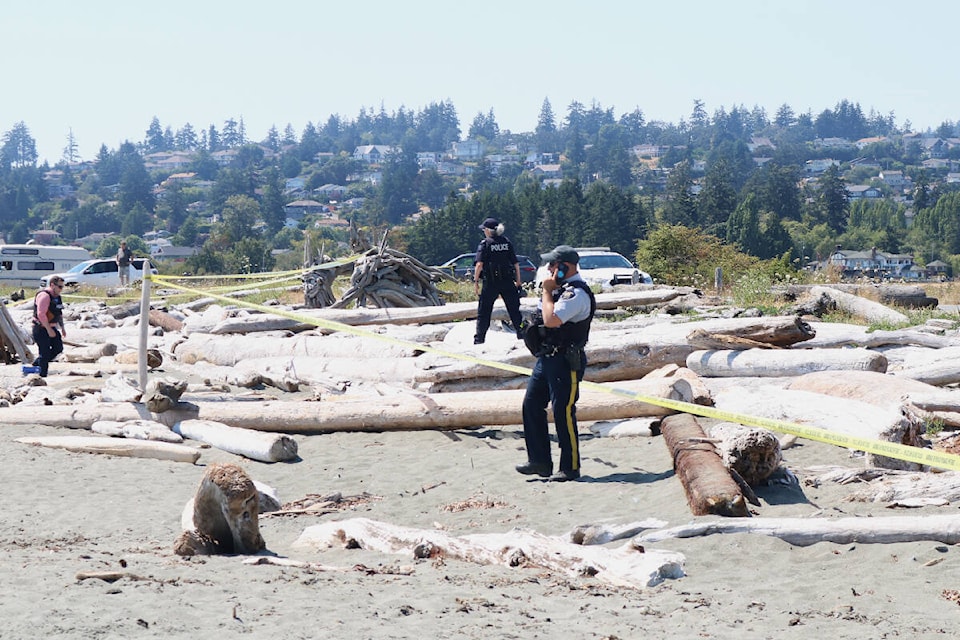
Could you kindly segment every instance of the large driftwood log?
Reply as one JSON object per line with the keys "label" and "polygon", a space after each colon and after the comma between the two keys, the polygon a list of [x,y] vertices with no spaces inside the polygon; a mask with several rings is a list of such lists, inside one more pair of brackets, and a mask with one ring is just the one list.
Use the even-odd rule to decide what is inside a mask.
{"label": "large driftwood log", "polygon": [[774,350],[752,349],[740,351],[694,351],[686,359],[686,366],[698,375],[706,377],[778,377],[797,376],[816,371],[867,371],[886,372],[887,360],[882,354],[868,349],[850,349],[824,350],[801,349],[793,350]]}
{"label": "large driftwood log", "polygon": [[[513,425],[522,423],[522,390],[479,393],[424,394],[406,393],[390,396],[354,396],[322,402],[297,403],[289,402],[237,402],[181,403],[178,407],[159,414],[150,414],[143,405],[128,403],[107,403],[64,406],[34,406],[22,408],[18,405],[3,409],[3,425],[40,424],[83,429],[96,420],[126,421],[141,418],[150,418],[169,425],[188,419],[214,420],[235,427],[282,433],[323,433],[345,431],[387,431],[421,429],[466,429],[492,425]],[[578,418],[585,421],[670,414],[671,410],[614,394],[584,388],[577,406]],[[662,379],[618,384],[615,388],[642,395],[688,401],[683,395],[685,385]]]}
{"label": "large driftwood log", "polygon": [[634,538],[634,544],[641,546],[674,538],[687,538],[717,534],[750,533],[776,537],[796,546],[807,546],[822,542],[830,542],[838,544],[883,544],[922,541],[935,541],[947,544],[960,544],[960,515],[944,515],[940,516],[919,516],[826,519],[822,518],[754,518],[747,520],[704,520],[663,530],[648,532]]}
{"label": "large driftwood log", "polygon": [[838,309],[860,318],[870,323],[876,323],[905,324],[909,322],[909,318],[904,314],[872,300],[840,291],[834,288],[822,286],[815,286],[810,288],[809,293],[813,298],[827,301],[827,306],[833,306]]}
{"label": "large driftwood log", "polygon": [[[920,436],[922,423],[916,416],[904,415],[897,407],[872,405],[862,401],[835,397],[812,392],[778,388],[771,386],[763,388],[740,387],[718,390],[713,396],[718,409],[746,415],[817,427],[825,430],[871,440],[877,440],[915,446],[924,446]],[[866,465],[897,469],[917,470],[919,465],[866,452],[864,459]]]}
{"label": "large driftwood log", "polygon": [[537,567],[575,578],[592,576],[606,583],[638,589],[659,584],[665,580],[683,577],[684,558],[681,554],[656,550],[639,551],[630,542],[612,550],[604,546],[575,544],[559,537],[550,537],[530,531],[516,529],[504,534],[477,534],[454,536],[442,531],[407,528],[362,518],[355,518],[307,527],[293,544],[295,548],[320,549],[342,545],[387,553],[404,554],[409,557],[457,559],[484,565],[502,565],[514,567]]}
{"label": "large driftwood log", "polygon": [[661,424],[661,430],[665,443],[673,458],[676,474],[684,488],[691,512],[696,515],[750,516],[746,500],[737,482],[732,478],[713,445],[707,441],[707,437],[694,416],[687,414],[678,414],[664,418]]}
{"label": "large driftwood log", "polygon": [[940,419],[945,425],[960,426],[960,394],[954,389],[945,389],[916,380],[897,376],[865,371],[847,371],[841,378],[829,372],[816,372],[795,378],[787,385],[789,389],[814,392],[836,397],[854,399],[878,406],[889,406],[928,422]]}
{"label": "large driftwood log", "polygon": [[178,422],[173,426],[173,431],[183,437],[203,442],[219,449],[251,459],[266,462],[290,461],[297,458],[297,443],[293,438],[282,434],[269,434],[257,431],[232,427],[216,421],[191,419]]}
{"label": "large driftwood log", "polygon": [[100,453],[117,456],[160,459],[193,464],[200,458],[200,452],[187,446],[165,442],[135,440],[107,437],[81,436],[49,436],[47,437],[27,437],[19,438],[15,441],[26,444],[63,449],[74,452],[89,453]]}
{"label": "large driftwood log", "polygon": [[836,348],[848,346],[857,346],[865,348],[876,348],[891,345],[907,346],[914,345],[939,349],[951,346],[960,346],[960,338],[937,335],[912,328],[872,331],[866,326],[841,323],[809,322],[817,336],[810,341],[796,346],[800,348]]}
{"label": "large driftwood log", "polygon": [[66,362],[96,362],[102,357],[115,355],[117,352],[117,345],[109,343],[103,343],[101,344],[87,345],[65,350],[62,355],[62,359]]}

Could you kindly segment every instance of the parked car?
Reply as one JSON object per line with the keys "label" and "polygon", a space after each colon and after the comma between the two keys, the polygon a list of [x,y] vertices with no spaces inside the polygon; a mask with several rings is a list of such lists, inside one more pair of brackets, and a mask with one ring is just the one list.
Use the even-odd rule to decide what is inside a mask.
{"label": "parked car", "polygon": [[[436,267],[447,271],[457,279],[466,280],[472,280],[475,266],[475,253],[464,253]],[[521,276],[521,281],[526,284],[534,281],[537,271],[536,265],[526,255],[517,255],[518,262],[520,266]]]}
{"label": "parked car", "polygon": [[[85,285],[107,288],[120,286],[119,269],[114,258],[102,258],[84,261],[76,265],[67,271],[62,273],[46,275],[41,280],[41,287],[47,287],[51,278],[61,277],[67,287]],[[142,279],[143,264],[146,258],[134,258],[131,262],[129,279],[131,283]],[[159,272],[151,266],[151,274],[156,274]]]}
{"label": "parked car", "polygon": [[[598,286],[603,290],[609,289],[618,284],[652,284],[652,277],[645,272],[640,270],[624,256],[605,247],[576,248],[580,258],[578,269],[580,275],[588,284]],[[538,269],[536,279],[537,285],[550,275],[547,266],[543,265]]]}

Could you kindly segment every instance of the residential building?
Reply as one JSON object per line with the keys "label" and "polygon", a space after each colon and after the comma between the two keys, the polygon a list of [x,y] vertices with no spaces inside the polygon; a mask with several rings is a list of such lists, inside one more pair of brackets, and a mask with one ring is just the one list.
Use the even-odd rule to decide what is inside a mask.
{"label": "residential building", "polygon": [[914,265],[913,256],[909,254],[893,254],[880,251],[875,248],[865,251],[858,251],[844,250],[839,247],[828,257],[827,263],[841,268],[844,277],[862,277],[917,279],[920,273],[912,269]]}

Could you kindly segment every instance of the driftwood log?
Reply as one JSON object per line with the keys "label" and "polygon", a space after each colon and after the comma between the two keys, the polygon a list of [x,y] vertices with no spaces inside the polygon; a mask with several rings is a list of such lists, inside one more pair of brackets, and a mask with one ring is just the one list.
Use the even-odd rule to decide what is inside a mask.
{"label": "driftwood log", "polygon": [[863,517],[829,519],[823,518],[752,518],[748,520],[707,520],[642,534],[633,539],[633,543],[640,546],[673,538],[687,538],[717,534],[752,533],[776,537],[796,546],[807,546],[822,542],[830,542],[838,544],[880,544],[921,541],[935,541],[947,544],[957,544],[960,540],[960,515],[942,515],[941,516]]}
{"label": "driftwood log", "polygon": [[863,319],[869,323],[907,324],[910,319],[904,314],[880,303],[830,287],[822,286],[814,286],[809,289],[809,294],[820,312],[814,315],[821,315],[826,311],[837,309]]}
{"label": "driftwood log", "polygon": [[638,589],[659,584],[665,580],[683,577],[683,554],[658,550],[646,550],[642,552],[630,543],[612,549],[603,546],[575,544],[566,539],[546,536],[530,531],[516,529],[504,534],[477,534],[454,536],[442,531],[408,528],[362,518],[355,518],[311,526],[305,529],[293,544],[296,548],[319,549],[341,546],[405,555],[411,558],[433,558],[456,559],[484,565],[502,565],[514,567],[544,569],[574,578],[589,576],[610,584]]}
{"label": "driftwood log", "polygon": [[50,436],[46,437],[23,437],[15,440],[25,444],[64,449],[72,452],[91,453],[100,453],[117,456],[160,459],[193,464],[199,459],[201,453],[192,447],[166,442],[135,440],[121,438],[91,436]]}
{"label": "driftwood log", "polygon": [[[186,403],[163,413],[151,414],[144,405],[131,403],[105,403],[62,406],[13,406],[3,409],[3,424],[38,424],[84,429],[97,420],[126,421],[145,417],[170,425],[182,420],[197,419],[217,421],[235,427],[282,433],[323,433],[353,431],[391,431],[421,429],[445,430],[479,428],[492,425],[513,425],[522,423],[522,406],[523,390],[471,393],[425,394],[401,393],[390,396],[372,396],[360,395],[322,402],[208,402]],[[672,410],[619,395],[584,388],[577,406],[577,417],[584,421],[671,414]],[[682,380],[660,379],[617,384],[617,389],[647,396],[689,401],[683,394],[688,387]]]}
{"label": "driftwood log", "polygon": [[251,459],[266,462],[290,461],[297,458],[297,443],[293,438],[282,434],[269,434],[253,430],[236,428],[216,421],[191,419],[178,422],[172,428],[173,432],[183,437],[203,442],[219,449]]}
{"label": "driftwood log", "polygon": [[[899,407],[874,405],[859,400],[840,398],[813,392],[767,386],[749,386],[750,378],[740,378],[743,383],[730,388],[716,390],[713,396],[718,409],[746,415],[817,427],[825,430],[866,439],[898,443],[911,446],[923,446],[921,435],[922,421],[916,416],[904,415]],[[863,459],[866,466],[911,470],[919,470],[918,464],[866,452]]]}
{"label": "driftwood log", "polygon": [[694,416],[687,414],[677,414],[663,419],[661,423],[661,433],[674,461],[674,467],[677,476],[684,488],[691,512],[695,515],[749,516],[747,502],[739,485],[731,476],[717,452]]}
{"label": "driftwood log", "polygon": [[885,372],[888,364],[885,355],[871,350],[854,348],[850,349],[813,350],[809,349],[772,350],[757,349],[735,350],[694,351],[686,359],[686,366],[699,375],[706,377],[781,377],[796,376],[815,371],[866,371]]}

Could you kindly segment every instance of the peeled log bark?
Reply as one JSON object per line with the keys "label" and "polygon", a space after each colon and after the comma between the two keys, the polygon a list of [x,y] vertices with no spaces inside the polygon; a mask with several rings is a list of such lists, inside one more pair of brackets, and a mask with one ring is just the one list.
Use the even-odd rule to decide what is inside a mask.
{"label": "peeled log bark", "polygon": [[678,478],[683,485],[691,512],[695,515],[715,514],[725,516],[745,517],[750,516],[745,498],[739,486],[724,465],[714,446],[706,441],[707,437],[694,416],[687,414],[677,414],[664,418],[661,424],[661,432],[674,461],[674,467]]}

